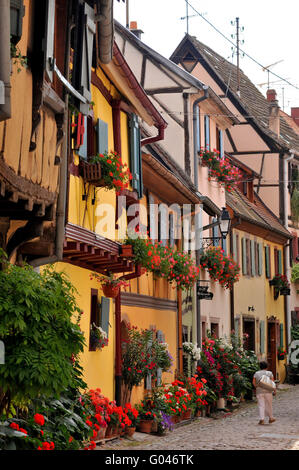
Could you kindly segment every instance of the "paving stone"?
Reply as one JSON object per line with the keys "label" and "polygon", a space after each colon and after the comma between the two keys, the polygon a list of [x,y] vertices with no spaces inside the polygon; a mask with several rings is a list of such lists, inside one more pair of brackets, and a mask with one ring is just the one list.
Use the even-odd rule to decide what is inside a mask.
{"label": "paving stone", "polygon": [[279,389],[273,401],[273,410],[276,421],[269,425],[266,421],[264,426],[258,426],[258,410],[256,401],[241,403],[239,408],[230,413],[223,412],[217,413],[217,419],[210,418],[200,418],[183,426],[177,427],[172,431],[163,436],[149,435],[136,432],[131,440],[124,439],[109,443],[97,449],[130,450],[221,450],[299,450],[299,385],[293,386],[287,385]]}

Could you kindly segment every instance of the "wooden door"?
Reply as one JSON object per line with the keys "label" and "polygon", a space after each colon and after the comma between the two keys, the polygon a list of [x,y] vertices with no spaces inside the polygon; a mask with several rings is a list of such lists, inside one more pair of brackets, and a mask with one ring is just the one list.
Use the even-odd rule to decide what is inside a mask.
{"label": "wooden door", "polygon": [[275,380],[276,378],[276,368],[277,342],[277,338],[276,323],[274,322],[268,322],[268,341],[267,354],[268,370],[270,370],[273,374]]}

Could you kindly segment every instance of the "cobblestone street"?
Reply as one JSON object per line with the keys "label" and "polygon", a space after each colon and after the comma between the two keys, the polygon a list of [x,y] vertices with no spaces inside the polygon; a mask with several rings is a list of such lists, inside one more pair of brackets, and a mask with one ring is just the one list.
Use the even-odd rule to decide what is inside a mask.
{"label": "cobblestone street", "polygon": [[231,414],[217,413],[218,419],[212,418],[201,418],[191,423],[178,427],[164,436],[158,436],[135,433],[132,440],[125,439],[109,442],[97,449],[115,450],[192,450],[299,450],[299,385],[293,386],[283,386],[274,398],[273,403],[274,415],[277,421],[271,425],[267,423],[263,426],[258,426],[258,411],[256,401],[243,403]]}

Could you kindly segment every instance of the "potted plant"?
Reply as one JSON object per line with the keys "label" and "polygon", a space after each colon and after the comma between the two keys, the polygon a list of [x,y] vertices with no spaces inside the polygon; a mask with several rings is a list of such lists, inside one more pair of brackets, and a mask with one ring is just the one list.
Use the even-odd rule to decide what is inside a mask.
{"label": "potted plant", "polygon": [[219,152],[215,148],[213,152],[212,150],[201,148],[199,154],[201,158],[202,165],[209,168],[209,179],[214,178],[230,192],[231,190],[235,188],[237,184],[241,179],[242,175],[239,169],[230,163],[229,159],[220,157]]}
{"label": "potted plant", "polygon": [[238,264],[230,257],[225,255],[221,247],[210,246],[203,252],[200,258],[200,268],[207,270],[210,276],[214,281],[218,281],[222,287],[227,289],[231,289],[234,283],[239,281],[239,276],[240,268]]}
{"label": "potted plant", "polygon": [[140,420],[139,413],[137,409],[132,407],[130,403],[127,403],[123,409],[125,415],[127,419],[124,421],[126,425],[126,433],[128,436],[132,436],[136,430],[137,425],[138,425]]}
{"label": "potted plant", "polygon": [[110,298],[115,298],[119,293],[121,287],[128,287],[129,283],[119,278],[117,278],[112,274],[107,272],[107,276],[100,275],[97,273],[92,273],[90,276],[91,279],[94,279],[98,281],[101,285],[103,292],[104,296]]}
{"label": "potted plant", "polygon": [[278,359],[279,360],[284,360],[286,356],[286,352],[287,353],[285,349],[284,348],[280,346],[280,348],[279,346],[277,351]]}
{"label": "potted plant", "polygon": [[95,350],[99,350],[108,345],[108,340],[107,333],[99,326],[95,325],[95,323],[92,323],[90,327],[90,344],[92,349]]}
{"label": "potted plant", "polygon": [[156,414],[151,410],[141,407],[137,408],[139,413],[139,419],[138,428],[140,432],[147,433],[151,433],[153,423],[156,416]]}
{"label": "potted plant", "polygon": [[274,287],[274,298],[277,299],[279,295],[290,295],[290,284],[286,276],[281,274],[277,274],[279,275],[275,275],[269,282],[269,285]]}
{"label": "potted plant", "polygon": [[98,174],[98,185],[96,177],[92,183],[100,186],[104,186],[108,189],[115,189],[117,194],[120,194],[122,190],[128,188],[129,183],[132,179],[131,173],[126,163],[123,163],[121,158],[116,152],[112,151],[110,153],[106,152],[103,154],[98,154],[90,158],[88,163],[84,162],[79,164],[83,167],[83,171],[87,171],[87,166],[95,166],[100,169],[101,174]]}

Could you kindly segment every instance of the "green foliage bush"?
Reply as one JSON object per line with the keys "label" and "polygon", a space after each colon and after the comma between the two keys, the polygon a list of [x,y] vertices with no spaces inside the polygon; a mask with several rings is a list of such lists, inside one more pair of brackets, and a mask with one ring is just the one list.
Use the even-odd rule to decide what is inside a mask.
{"label": "green foliage bush", "polygon": [[45,268],[41,274],[35,271],[28,264],[22,267],[10,264],[4,261],[2,265],[3,269],[0,273],[0,338],[5,344],[5,364],[0,366],[0,416],[4,409],[9,410],[11,400],[37,399],[40,395],[51,396],[58,395],[69,387],[77,386],[78,371],[74,359],[79,352],[83,351],[84,337],[78,325],[71,321],[74,313],[79,312],[75,299],[75,290],[65,274],[56,272],[53,267]]}

